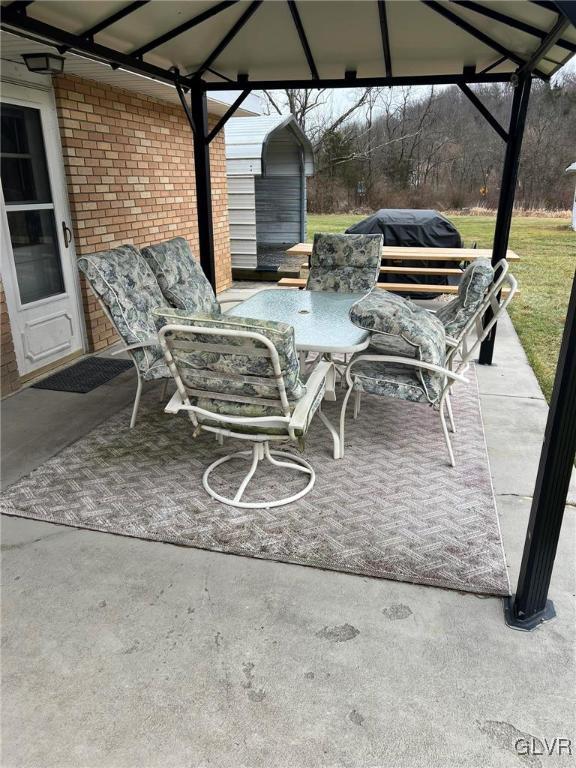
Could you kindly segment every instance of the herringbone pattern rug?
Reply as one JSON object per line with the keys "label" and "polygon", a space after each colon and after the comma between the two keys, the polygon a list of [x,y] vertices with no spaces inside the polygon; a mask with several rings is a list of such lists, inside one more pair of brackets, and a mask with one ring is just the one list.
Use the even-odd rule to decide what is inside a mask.
{"label": "herringbone pattern rug", "polygon": [[[129,410],[116,415],[7,490],[4,495],[4,512],[73,526],[243,555],[488,594],[508,594],[509,586],[492,490],[474,371],[470,371],[470,383],[455,390],[454,407],[458,430],[453,440],[458,467],[449,468],[438,417],[425,406],[365,396],[359,420],[348,419],[346,458],[336,462],[331,457],[331,437],[316,417],[306,442],[305,455],[315,467],[317,478],[313,492],[294,504],[270,510],[246,510],[223,505],[209,498],[201,486],[202,471],[216,457],[245,446],[228,439],[221,448],[209,434],[193,439],[191,426],[186,417],[165,415],[153,395],[145,403],[135,430],[128,430]],[[277,469],[256,474],[254,485],[267,498],[291,495],[301,486],[301,477]],[[226,465],[221,488],[230,495],[248,467],[239,460]],[[325,403],[324,411],[336,424],[340,404]]]}

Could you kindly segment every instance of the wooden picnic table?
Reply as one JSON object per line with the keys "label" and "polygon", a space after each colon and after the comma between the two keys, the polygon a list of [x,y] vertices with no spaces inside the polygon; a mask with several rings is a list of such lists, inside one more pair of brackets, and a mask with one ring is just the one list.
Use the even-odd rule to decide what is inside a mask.
{"label": "wooden picnic table", "polygon": [[[432,248],[389,246],[382,246],[382,260],[404,261],[408,260],[413,261],[419,260],[432,261],[473,261],[479,259],[492,259],[492,249],[454,248]],[[307,260],[312,252],[312,243],[299,243],[286,250],[288,256],[301,256]],[[520,257],[513,250],[508,250],[506,258],[509,262],[519,261]]]}
{"label": "wooden picnic table", "polygon": [[[382,246],[382,260],[386,262],[420,261],[457,262],[472,262],[478,259],[492,259],[492,249],[469,248],[441,248],[393,246]],[[396,264],[386,264],[380,267],[380,273],[397,275],[400,281],[396,282],[377,283],[377,287],[394,292],[410,293],[456,294],[458,289],[457,285],[421,284],[401,282],[402,275],[453,276],[460,276],[463,270],[457,267],[429,267],[402,266]],[[307,268],[312,249],[312,243],[299,243],[286,250],[288,256],[300,256],[302,267]],[[301,270],[300,277],[284,277],[277,283],[283,287],[303,288],[306,284],[306,277]],[[510,262],[517,262],[521,258],[513,251],[508,249],[506,258]]]}

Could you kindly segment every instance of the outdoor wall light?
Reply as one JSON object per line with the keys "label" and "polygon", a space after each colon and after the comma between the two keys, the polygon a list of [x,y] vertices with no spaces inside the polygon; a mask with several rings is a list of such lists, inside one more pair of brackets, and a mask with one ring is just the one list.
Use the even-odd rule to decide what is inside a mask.
{"label": "outdoor wall light", "polygon": [[63,72],[65,59],[64,57],[59,55],[48,52],[21,54],[27,68],[30,72],[41,74],[58,74]]}

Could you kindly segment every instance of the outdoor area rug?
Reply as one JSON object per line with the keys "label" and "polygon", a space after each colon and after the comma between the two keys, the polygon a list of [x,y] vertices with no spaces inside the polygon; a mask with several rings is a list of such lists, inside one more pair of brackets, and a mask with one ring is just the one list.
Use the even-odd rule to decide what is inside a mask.
{"label": "outdoor area rug", "polygon": [[90,357],[41,380],[31,386],[34,388],[85,394],[107,382],[126,370],[133,367],[133,363],[129,360],[97,357]]}
{"label": "outdoor area rug", "polygon": [[[423,405],[364,396],[360,416],[355,422],[349,407],[345,459],[333,461],[331,436],[316,416],[303,453],[316,469],[316,486],[307,496],[285,507],[252,511],[224,505],[206,495],[201,483],[204,468],[219,456],[248,446],[228,438],[221,447],[209,433],[193,439],[193,428],[186,415],[164,415],[155,389],[150,390],[134,430],[129,430],[130,407],[117,414],[8,489],[3,498],[4,513],[77,527],[229,553],[486,594],[508,595],[509,583],[492,488],[474,368],[468,372],[469,383],[456,388],[453,403],[458,432],[452,437],[458,467],[449,467],[438,415]],[[277,498],[295,493],[304,481],[297,473],[267,468],[258,470],[251,485],[260,498]],[[247,469],[246,461],[236,460],[215,471],[211,483],[221,492],[233,495]],[[343,392],[339,390],[338,403],[324,403],[325,414],[336,424]]]}

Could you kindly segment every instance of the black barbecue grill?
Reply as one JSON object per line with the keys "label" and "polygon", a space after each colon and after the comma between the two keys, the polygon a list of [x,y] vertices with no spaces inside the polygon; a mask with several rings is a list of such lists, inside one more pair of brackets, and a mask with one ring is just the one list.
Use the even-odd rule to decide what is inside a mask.
{"label": "black barbecue grill", "polygon": [[[350,234],[382,234],[385,246],[456,248],[463,248],[461,235],[451,221],[435,210],[397,209],[381,209],[346,230]],[[402,281],[406,283],[448,285],[450,279],[445,276],[402,274],[400,278],[392,273],[381,273],[378,281],[382,283]],[[404,260],[398,265],[421,267],[454,267],[453,262],[423,261],[414,261]],[[434,298],[436,294],[419,293],[415,294],[405,293],[404,295],[420,299]],[[386,261],[386,266],[393,266],[394,262]]]}

